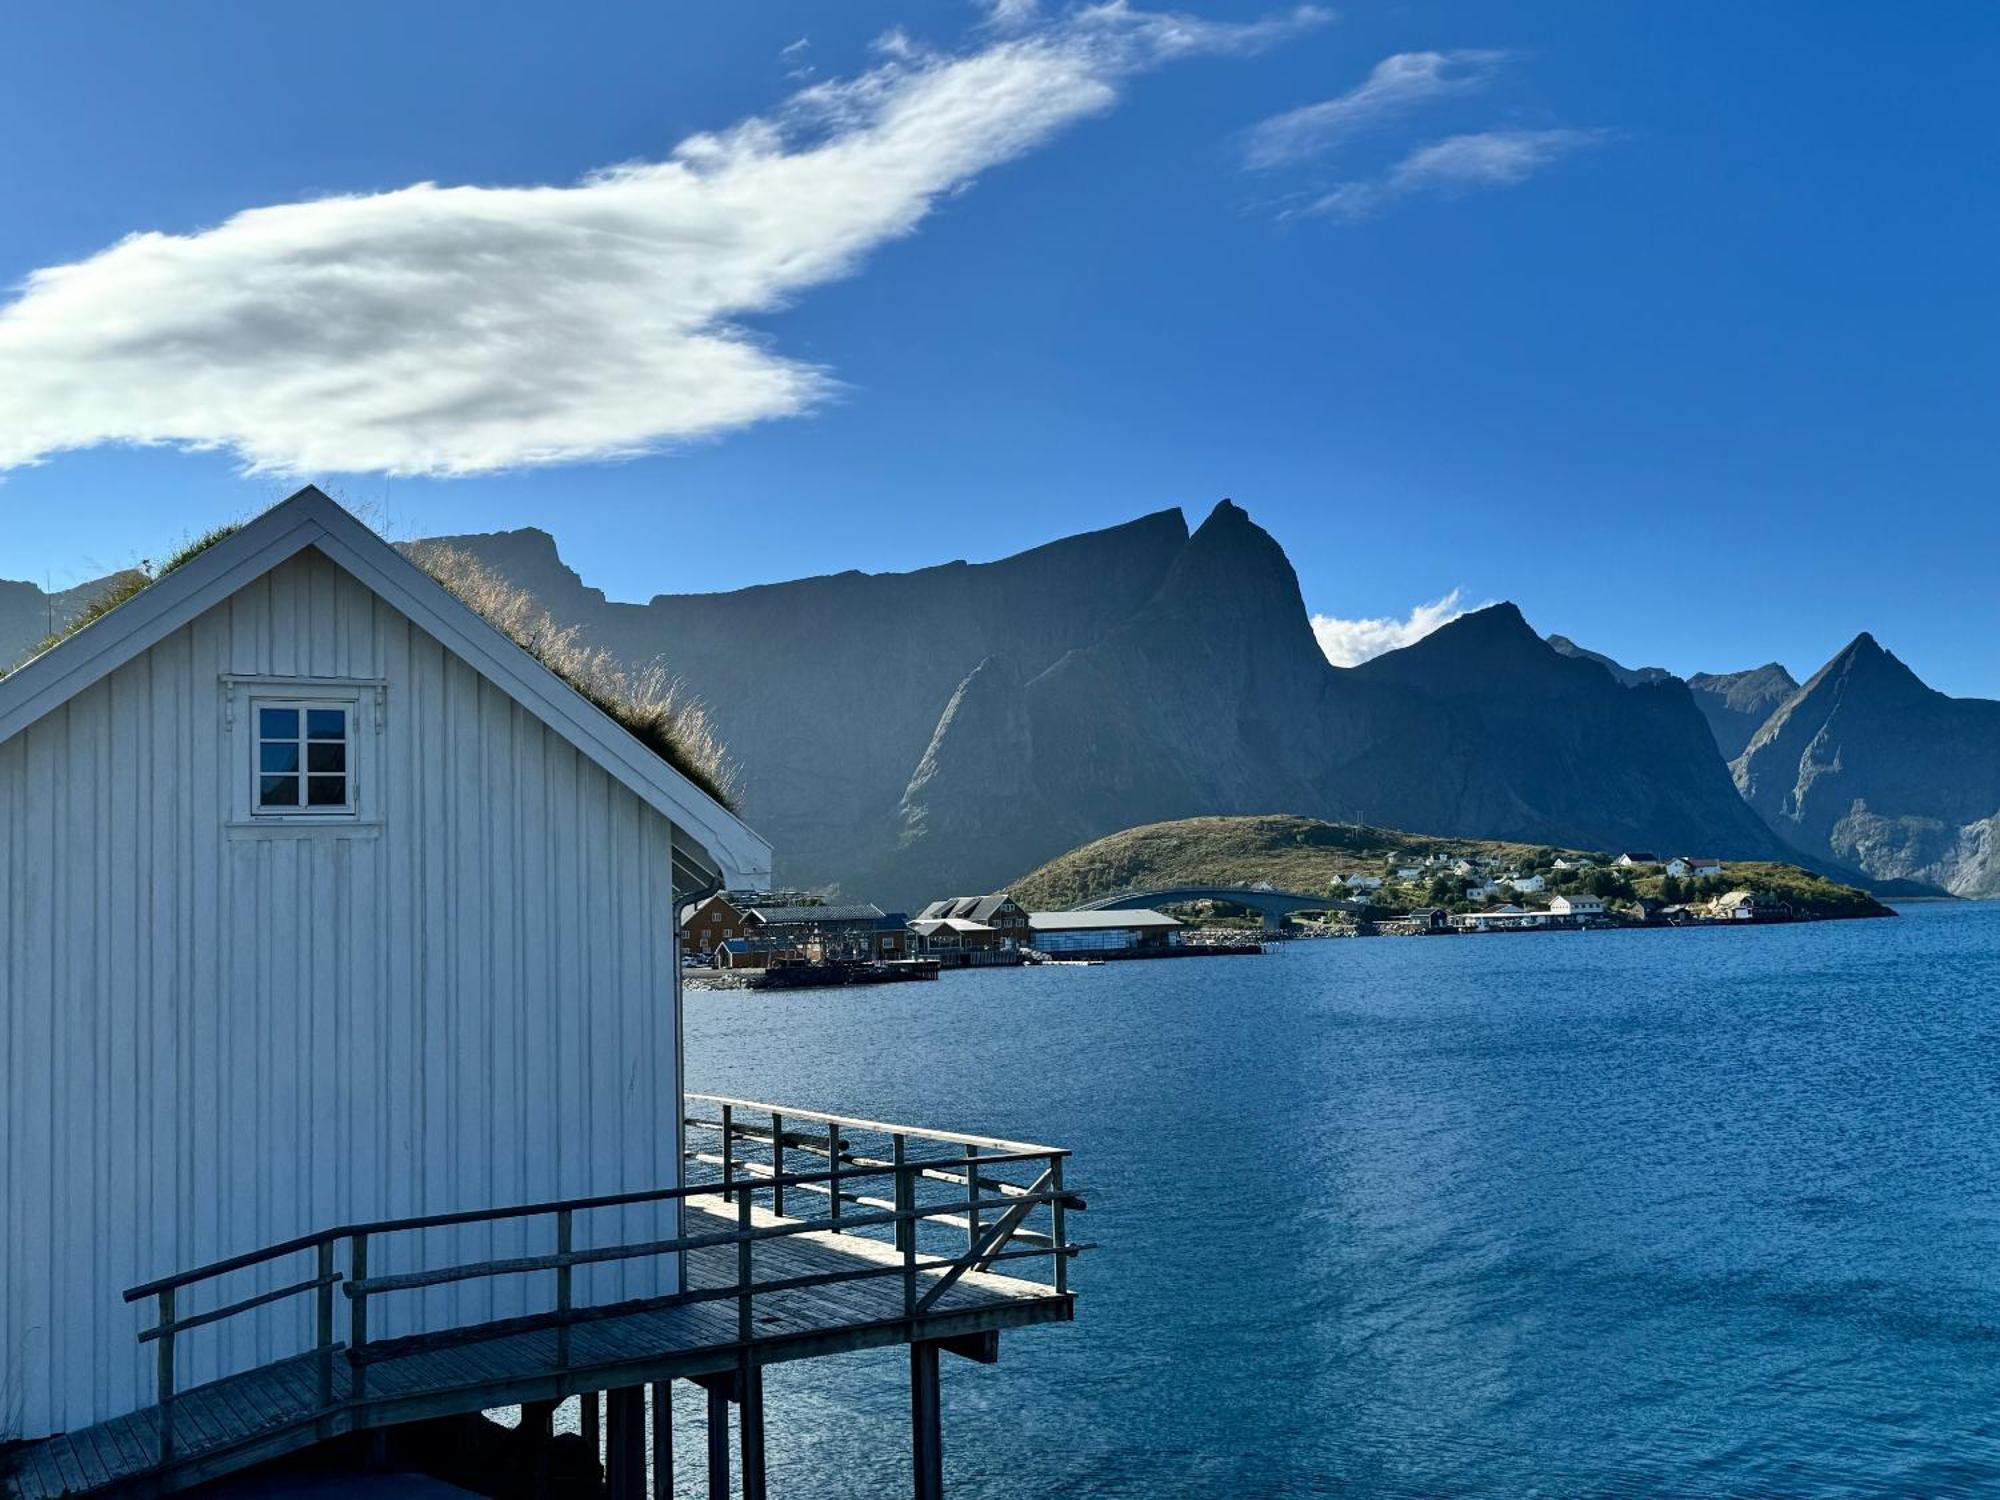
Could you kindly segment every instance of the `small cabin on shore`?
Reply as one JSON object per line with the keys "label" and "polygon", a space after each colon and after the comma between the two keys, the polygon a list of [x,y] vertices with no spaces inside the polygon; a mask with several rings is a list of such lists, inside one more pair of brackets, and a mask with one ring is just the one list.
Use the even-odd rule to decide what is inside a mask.
{"label": "small cabin on shore", "polygon": [[[120,1297],[131,1285],[335,1224],[644,1188],[678,1180],[681,1144],[675,903],[722,884],[768,883],[770,847],[722,806],[316,489],[305,489],[0,681],[0,1018],[7,1041],[0,1117],[0,1411],[21,1438],[81,1427],[151,1400],[156,1351],[138,1341],[149,1311]],[[287,1309],[271,1309],[184,1344],[183,1384],[268,1361],[303,1333]],[[378,1332],[409,1332],[519,1309],[520,1288],[477,1280],[384,1308]],[[579,1277],[579,1300],[636,1296],[645,1277],[631,1264]]]}

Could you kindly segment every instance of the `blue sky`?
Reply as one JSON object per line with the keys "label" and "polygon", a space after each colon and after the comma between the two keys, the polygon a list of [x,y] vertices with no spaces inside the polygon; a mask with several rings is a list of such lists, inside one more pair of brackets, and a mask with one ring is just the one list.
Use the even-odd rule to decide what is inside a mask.
{"label": "blue sky", "polygon": [[0,576],[78,581],[316,480],[407,534],[543,525],[590,582],[626,598],[831,571],[994,557],[1075,530],[1232,495],[1287,546],[1314,612],[1395,621],[1439,597],[1518,600],[1533,621],[1631,661],[1693,672],[1781,659],[1802,676],[1865,627],[1947,692],[2000,695],[2000,591],[1992,588],[2000,360],[1992,63],[2000,15],[1986,7],[1603,4],[1212,6],[1181,10],[884,3],[521,7],[54,6],[11,21],[0,72]]}

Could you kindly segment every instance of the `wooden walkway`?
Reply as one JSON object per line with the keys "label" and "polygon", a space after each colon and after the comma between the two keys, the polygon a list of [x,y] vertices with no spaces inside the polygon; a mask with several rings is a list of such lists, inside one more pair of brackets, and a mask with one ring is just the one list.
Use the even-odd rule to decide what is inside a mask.
{"label": "wooden walkway", "polygon": [[[350,1431],[669,1379],[729,1373],[743,1360],[734,1299],[644,1308],[571,1324],[568,1370],[556,1371],[555,1330],[542,1329],[383,1358],[368,1366],[366,1400],[355,1406],[347,1361],[335,1360],[335,1392],[344,1409],[329,1419],[321,1414],[318,1358],[310,1353],[180,1393],[175,1421],[183,1449],[170,1476],[159,1470],[159,1414],[154,1408],[30,1445],[0,1487],[9,1500],[47,1500],[100,1493],[121,1485],[135,1495],[184,1488]],[[967,1272],[916,1321],[905,1320],[900,1276],[893,1275],[753,1295],[751,1363],[762,1365],[918,1341],[942,1341],[1072,1318],[1074,1297],[1042,1283],[991,1273]],[[768,1241],[758,1246],[758,1281],[809,1277],[879,1265],[894,1272],[902,1262],[894,1247],[859,1236],[827,1232]],[[736,1251],[729,1246],[688,1252],[691,1288],[727,1288],[736,1284]],[[944,1273],[930,1270],[918,1273],[926,1287]],[[758,1227],[781,1222],[759,1209]]]}
{"label": "wooden walkway", "polygon": [[[727,1494],[727,1404],[741,1409],[745,1497],[764,1496],[762,1366],[896,1344],[911,1346],[914,1462],[919,1497],[942,1495],[936,1369],[940,1349],[990,1361],[1002,1330],[1074,1318],[1067,1264],[1078,1251],[1063,1225],[1084,1200],[1062,1186],[1063,1150],[704,1096],[688,1096],[720,1118],[687,1117],[686,1162],[695,1181],[657,1190],[340,1226],[129,1289],[127,1301],[157,1300],[158,1323],[140,1337],[158,1350],[157,1404],[95,1425],[0,1452],[0,1500],[43,1500],[110,1493],[151,1497],[186,1489],[345,1435],[516,1404],[540,1413],[569,1396],[612,1396],[612,1493],[638,1495],[634,1405],[676,1378],[708,1385],[711,1493]],[[476,1279],[546,1273],[554,1279],[550,1311],[398,1339],[369,1338],[369,1309],[379,1298]],[[309,1351],[187,1390],[175,1389],[176,1341],[251,1310],[310,1297],[318,1335]],[[556,1247],[549,1254],[370,1275],[370,1245],[443,1226],[551,1220]],[[635,1260],[673,1268],[685,1270],[660,1297],[603,1308],[572,1306],[575,1268]],[[640,1204],[679,1205],[681,1229],[671,1240],[573,1248],[575,1222],[592,1213]],[[302,1265],[306,1278],[215,1307],[213,1289],[242,1272]],[[995,1270],[995,1265],[1047,1269],[1048,1282]],[[189,1312],[187,1292],[210,1289],[210,1307]],[[654,1461],[671,1472],[671,1440]],[[825,1207],[822,1217],[797,1216],[809,1204]]]}

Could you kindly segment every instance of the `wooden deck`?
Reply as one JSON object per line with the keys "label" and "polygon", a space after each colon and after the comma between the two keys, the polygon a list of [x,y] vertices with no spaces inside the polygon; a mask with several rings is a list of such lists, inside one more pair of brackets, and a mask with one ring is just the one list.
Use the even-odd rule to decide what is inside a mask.
{"label": "wooden deck", "polygon": [[[171,1443],[163,1446],[159,1406],[0,1454],[0,1497],[28,1500],[107,1493],[154,1495],[184,1489],[345,1434],[430,1418],[687,1378],[718,1377],[782,1362],[900,1344],[969,1349],[1007,1329],[1071,1320],[1075,1300],[1060,1269],[1053,1283],[995,1272],[993,1260],[1042,1255],[1061,1268],[1075,1248],[1061,1240],[1061,1201],[1001,1183],[1017,1205],[1011,1214],[979,1214],[984,1168],[960,1176],[969,1211],[957,1219],[918,1204],[917,1185],[952,1182],[949,1163],[896,1156],[894,1211],[869,1214],[875,1200],[849,1190],[871,1165],[836,1134],[831,1173],[786,1174],[787,1133],[781,1117],[766,1133],[764,1163],[740,1155],[730,1126],[721,1155],[738,1201],[724,1201],[713,1187],[672,1190],[685,1204],[688,1240],[728,1240],[685,1249],[686,1289],[645,1302],[545,1316],[371,1345],[358,1363],[344,1341],[173,1395]],[[757,1192],[782,1200],[786,1187],[850,1205],[847,1222],[785,1218],[746,1201]],[[968,1249],[952,1258],[917,1254],[919,1230],[934,1235],[962,1225]],[[1020,1227],[1031,1207],[1047,1208],[1058,1223],[1053,1240]],[[346,1290],[363,1309],[369,1295],[364,1262]],[[1047,1250],[1006,1250],[1016,1235],[1050,1245]],[[164,1323],[172,1324],[170,1295],[162,1300]],[[364,1314],[350,1336],[365,1341]]]}

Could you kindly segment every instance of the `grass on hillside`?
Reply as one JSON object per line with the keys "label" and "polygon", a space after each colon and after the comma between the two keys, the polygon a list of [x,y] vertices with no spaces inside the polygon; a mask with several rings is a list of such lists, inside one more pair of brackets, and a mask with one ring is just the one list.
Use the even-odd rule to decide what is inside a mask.
{"label": "grass on hillside", "polygon": [[1511,862],[1562,853],[1547,846],[1500,841],[1436,837],[1285,815],[1202,817],[1141,826],[1089,843],[1035,870],[1009,888],[1030,909],[1059,909],[1135,887],[1202,884],[1241,885],[1264,883],[1280,889],[1316,894],[1330,889],[1334,880],[1352,874],[1381,874],[1386,861],[1397,855],[1418,860],[1437,853],[1453,858],[1480,856]]}

